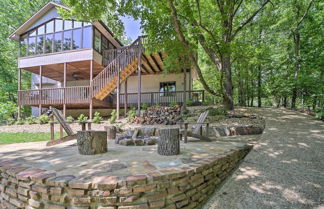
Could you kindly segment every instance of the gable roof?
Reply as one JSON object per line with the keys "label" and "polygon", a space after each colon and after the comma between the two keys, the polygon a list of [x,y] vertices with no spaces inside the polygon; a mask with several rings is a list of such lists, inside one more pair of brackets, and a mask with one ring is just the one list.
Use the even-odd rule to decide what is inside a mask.
{"label": "gable roof", "polygon": [[70,8],[64,6],[53,2],[49,2],[33,15],[24,23],[19,27],[11,34],[9,36],[10,39],[15,40],[19,40],[19,35],[21,35],[23,33],[31,26],[40,18],[53,8],[58,7],[68,10],[70,10]]}

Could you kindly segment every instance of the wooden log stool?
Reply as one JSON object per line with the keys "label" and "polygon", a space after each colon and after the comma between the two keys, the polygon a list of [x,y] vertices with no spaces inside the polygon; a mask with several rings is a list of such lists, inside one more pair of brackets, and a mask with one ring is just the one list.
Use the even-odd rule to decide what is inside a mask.
{"label": "wooden log stool", "polygon": [[114,140],[116,137],[116,132],[117,130],[115,126],[106,126],[104,127],[106,132],[107,132],[107,139],[110,140]]}
{"label": "wooden log stool", "polygon": [[179,129],[180,128],[163,128],[159,129],[159,135],[160,139],[158,143],[158,154],[167,156],[174,155],[178,155],[180,152],[179,130]]}
{"label": "wooden log stool", "polygon": [[77,142],[79,154],[84,155],[93,155],[107,152],[107,132],[105,131],[100,131],[86,130],[84,131],[78,131],[77,134]]}

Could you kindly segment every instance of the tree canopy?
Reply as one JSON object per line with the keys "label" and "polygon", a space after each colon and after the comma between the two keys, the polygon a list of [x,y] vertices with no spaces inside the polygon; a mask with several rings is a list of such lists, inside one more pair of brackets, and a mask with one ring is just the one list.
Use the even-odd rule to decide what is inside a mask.
{"label": "tree canopy", "polygon": [[[168,71],[180,70],[188,61],[198,76],[198,80],[195,84],[195,88],[203,88],[208,92],[207,101],[211,102],[222,103],[229,109],[233,109],[234,105],[264,106],[272,105],[296,108],[323,109],[324,98],[323,31],[322,23],[323,15],[323,3],[318,0],[179,0],[163,0],[159,1],[143,0],[64,0],[56,2],[65,4],[73,9],[68,13],[61,11],[64,16],[71,16],[80,20],[92,21],[100,19],[107,23],[109,28],[121,39],[127,40],[124,31],[124,27],[119,17],[124,15],[128,15],[140,20],[143,32],[148,35],[148,41],[147,52],[164,51],[169,57],[164,60]],[[32,14],[48,1],[44,0],[31,1],[27,0],[2,0],[0,4],[1,29],[0,82],[8,84],[0,86],[0,100],[1,104],[10,102],[14,104],[17,100],[17,68],[16,63],[17,55],[17,43],[7,39],[8,35]],[[26,73],[24,85],[27,89],[30,80]]]}

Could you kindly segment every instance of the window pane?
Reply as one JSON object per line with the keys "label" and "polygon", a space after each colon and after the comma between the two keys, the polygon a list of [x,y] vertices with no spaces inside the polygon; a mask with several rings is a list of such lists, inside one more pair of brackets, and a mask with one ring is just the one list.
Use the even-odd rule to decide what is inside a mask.
{"label": "window pane", "polygon": [[109,47],[107,48],[111,49],[115,49],[116,48],[113,44],[109,42]]}
{"label": "window pane", "polygon": [[54,36],[54,52],[57,52],[62,51],[62,44],[61,46],[62,42],[62,32],[57,32],[59,33],[55,33]]}
{"label": "window pane", "polygon": [[54,25],[54,23],[55,22],[51,21],[47,23],[46,26],[46,33],[48,34],[49,33],[53,33],[54,31],[54,27],[53,29]]}
{"label": "window pane", "polygon": [[26,35],[24,36],[20,39],[20,56],[23,56],[21,57],[28,55],[26,54],[27,52],[27,37]]}
{"label": "window pane", "polygon": [[70,20],[65,20],[64,23],[64,30],[67,30],[72,29],[72,21]]}
{"label": "window pane", "polygon": [[176,82],[161,82],[160,85],[160,96],[174,96],[175,94],[173,93],[171,93],[176,91]]}
{"label": "window pane", "polygon": [[72,32],[71,30],[69,31],[64,31],[63,44],[63,51],[66,50],[70,50],[71,48],[72,36]]}
{"label": "window pane", "polygon": [[84,28],[86,26],[90,26],[92,24],[88,22],[84,22]]}
{"label": "window pane", "polygon": [[92,38],[92,27],[87,27],[83,28],[83,48],[91,48]]}
{"label": "window pane", "polygon": [[73,32],[73,44],[72,49],[77,49],[81,48],[81,29],[74,29]]}
{"label": "window pane", "polygon": [[63,20],[57,19],[55,21],[55,32],[58,32],[63,30]]}
{"label": "window pane", "polygon": [[36,37],[30,37],[28,41],[29,41],[28,50],[28,55],[32,55],[36,54]]}
{"label": "window pane", "polygon": [[78,28],[82,27],[82,22],[76,21],[74,21],[74,28]]}
{"label": "window pane", "polygon": [[37,54],[43,54],[44,44],[44,35],[40,36],[38,36],[37,39]]}
{"label": "window pane", "polygon": [[97,50],[100,54],[101,52],[101,33],[97,30],[95,30],[95,37],[94,46],[95,50]]}
{"label": "window pane", "polygon": [[102,50],[108,50],[109,46],[109,41],[107,40],[108,39],[103,36],[102,39]]}
{"label": "window pane", "polygon": [[36,36],[36,29],[32,31],[29,33],[29,36]]}
{"label": "window pane", "polygon": [[46,35],[45,46],[45,53],[51,53],[52,51],[52,46],[53,34],[48,34]]}
{"label": "window pane", "polygon": [[43,35],[45,32],[45,26],[43,25],[44,26],[40,26],[37,31],[38,31],[37,34],[38,35]]}

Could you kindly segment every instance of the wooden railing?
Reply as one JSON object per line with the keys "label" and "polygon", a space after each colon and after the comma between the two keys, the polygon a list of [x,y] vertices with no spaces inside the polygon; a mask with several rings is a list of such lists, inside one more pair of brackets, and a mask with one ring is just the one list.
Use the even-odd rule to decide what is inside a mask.
{"label": "wooden railing", "polygon": [[109,63],[92,81],[92,95],[95,95],[106,85],[114,78],[118,75],[118,70],[119,72],[122,70],[131,63],[134,59],[138,58],[141,53],[143,53],[143,48],[141,44],[141,41],[142,37],[137,38],[132,44],[122,49],[113,50],[109,52],[105,52],[108,57],[104,58]]}
{"label": "wooden railing", "polygon": [[58,104],[78,104],[89,103],[91,98],[90,95],[90,86],[73,86],[75,87],[57,88],[46,88],[39,90],[40,89],[26,90],[22,90],[18,91],[18,101],[19,105],[37,105],[41,104],[45,105]]}
{"label": "wooden railing", "polygon": [[[161,105],[163,106],[168,105],[175,102],[178,104],[182,104],[184,100],[184,94],[186,94],[186,96],[185,101],[192,101],[193,105],[201,105],[204,101],[204,90],[197,90],[193,91],[186,91],[186,93],[182,91],[170,92],[166,93],[158,92],[145,92],[141,93],[141,102],[142,104],[146,104],[150,106],[157,105]],[[128,93],[127,96],[127,102],[128,106],[136,106],[137,104],[137,93]],[[120,94],[120,104],[125,104],[125,96],[124,94]],[[117,94],[113,95],[113,105],[115,106],[116,104]]]}

